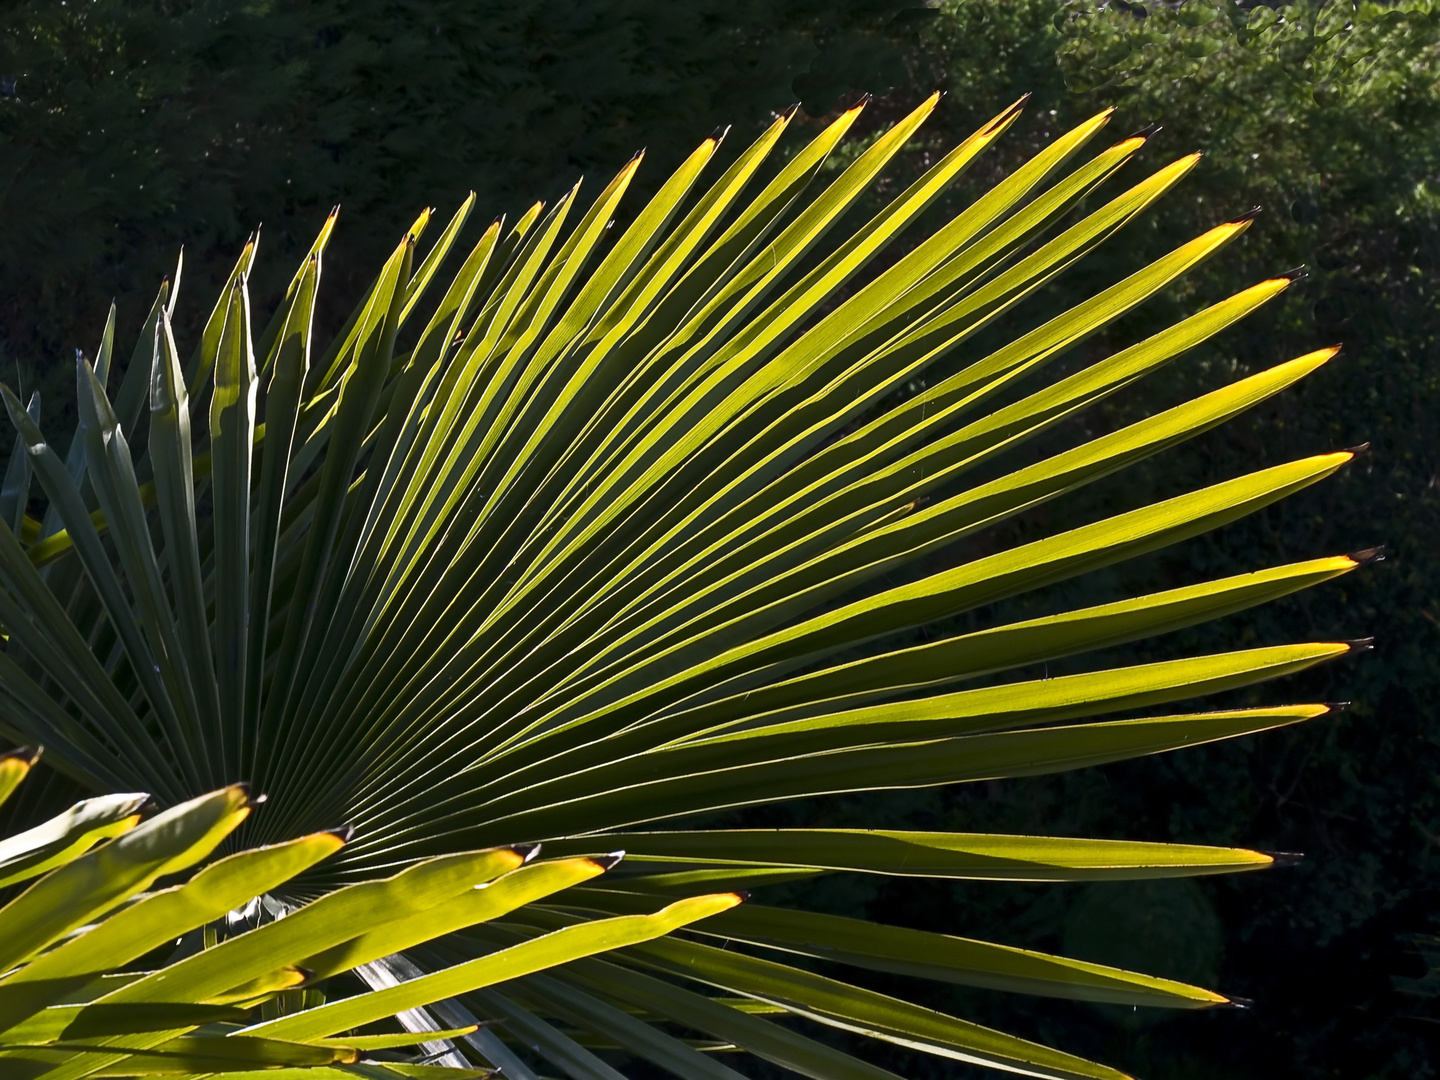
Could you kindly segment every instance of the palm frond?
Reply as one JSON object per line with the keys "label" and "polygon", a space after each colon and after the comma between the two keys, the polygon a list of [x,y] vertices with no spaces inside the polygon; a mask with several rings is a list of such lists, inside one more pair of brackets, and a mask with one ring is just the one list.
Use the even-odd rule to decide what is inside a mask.
{"label": "palm frond", "polygon": [[[314,902],[276,925],[315,935],[309,952],[284,955],[321,978],[359,969],[381,989],[247,1026],[242,1038],[316,1042],[409,1009],[497,1022],[466,1038],[483,1059],[525,1078],[540,1060],[572,1077],[611,1077],[617,1048],[687,1077],[734,1078],[714,1053],[732,1046],[811,1078],[891,1075],[777,1023],[787,1014],[947,1058],[1043,1077],[1119,1077],[1115,1070],[842,982],[845,966],[1026,993],[1182,1008],[1223,1006],[1225,995],[1130,972],[953,937],[753,906],[723,913],[730,890],[839,872],[1044,881],[1210,874],[1271,866],[1257,851],[1077,839],[730,827],[727,811],[808,796],[1034,775],[1138,757],[1298,723],[1332,711],[1324,704],[1213,706],[1195,700],[1282,677],[1357,651],[1357,643],[1304,642],[1109,667],[1075,661],[1056,679],[1043,665],[1227,616],[1348,573],[1376,554],[1335,555],[1019,619],[1012,602],[1215,529],[1322,480],[1352,459],[1348,450],[1269,465],[1163,501],[1014,537],[1006,523],[1158,455],[1286,390],[1335,355],[1324,348],[1079,442],[1102,404],[1285,292],[1290,275],[1259,282],[1109,356],[1079,347],[1245,233],[1248,216],[1222,223],[1060,312],[1036,304],[1046,284],[1121,231],[1195,167],[1190,154],[1110,191],[1147,143],[1143,133],[1086,156],[1109,110],[1065,134],[924,237],[906,235],[1021,113],[1020,101],[947,153],[860,226],[848,217],[922,127],[934,98],[833,169],[826,166],[862,108],[849,110],[772,169],[787,113],[707,183],[720,146],[708,139],[637,209],[624,208],[639,154],[584,208],[578,187],[463,246],[474,199],[466,200],[422,257],[430,210],[407,231],[348,320],[327,342],[315,318],[333,213],[273,311],[257,313],[247,282],[259,240],[247,244],[186,365],[173,334],[174,291],[161,290],[116,397],[106,389],[114,319],[94,365],[79,361],[80,424],[63,461],[30,408],[3,392],[20,438],[0,496],[1,736],[46,744],[54,765],[96,791],[148,790],[167,806],[244,779],[271,799],[245,835],[269,843],[345,820],[358,830],[333,856],[267,887],[277,903]],[[539,841],[560,860],[515,870],[487,889],[337,940],[302,917],[371,882],[475,851]],[[620,871],[582,885],[577,866],[620,847],[630,854]],[[40,520],[24,513],[32,476],[49,500]],[[1000,342],[996,327],[1031,313],[1029,330]],[[142,979],[113,1000],[150,1001]],[[137,431],[148,374],[149,433]],[[190,402],[209,401],[203,433]]]}
{"label": "palm frond", "polygon": [[[332,977],[438,935],[490,920],[604,872],[614,861],[580,857],[529,862],[536,850],[494,849],[423,860],[394,876],[341,888],[306,906],[278,909],[267,898],[292,878],[343,849],[348,831],[326,831],[220,858],[179,884],[151,891],[159,879],[187,873],[214,850],[256,807],[242,787],[233,786],[182,803],[142,822],[146,794],[93,797],[41,826],[0,842],[0,881],[29,886],[0,910],[0,1070],[7,1076],[69,1077],[228,1074],[266,1069],[315,1069],[363,1062],[374,1077],[408,1076],[415,1059],[381,1052],[470,1036],[478,1025],[442,1030],[412,1026],[403,1032],[328,1039],[341,1030],[393,1018],[433,999],[424,980],[327,999],[321,988]],[[530,970],[611,947],[616,940],[637,943],[736,904],[733,893],[670,902],[659,911],[601,919],[525,944]],[[476,989],[492,980],[472,963],[434,974],[450,988]],[[0,760],[0,773],[11,791],[39,756],[23,752]],[[434,1071],[449,1080],[485,1074],[461,1064]],[[171,954],[157,970],[136,967],[159,953]],[[333,1023],[336,1013],[364,1021]]]}

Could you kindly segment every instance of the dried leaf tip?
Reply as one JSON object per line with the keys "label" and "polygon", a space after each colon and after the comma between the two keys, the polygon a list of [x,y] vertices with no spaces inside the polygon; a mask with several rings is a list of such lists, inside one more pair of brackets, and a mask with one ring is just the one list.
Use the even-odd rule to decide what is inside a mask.
{"label": "dried leaf tip", "polygon": [[787,122],[795,117],[801,109],[801,102],[794,102],[781,111],[780,117]]}
{"label": "dried leaf tip", "polygon": [[1151,122],[1129,135],[1127,141],[1135,139],[1147,140],[1163,129],[1161,124],[1157,122]]}
{"label": "dried leaf tip", "polygon": [[30,747],[22,746],[0,754],[0,762],[11,760],[17,760],[23,762],[27,767],[32,766],[40,759],[44,747]]}
{"label": "dried leaf tip", "polygon": [[1343,448],[1341,452],[1350,454],[1353,456],[1358,456],[1368,451],[1371,445],[1369,441],[1366,441],[1350,447]]}
{"label": "dried leaf tip", "polygon": [[1252,221],[1261,213],[1263,208],[1257,205],[1251,208],[1242,214],[1231,220],[1227,223],[1233,225],[1246,224]]}
{"label": "dried leaf tip", "polygon": [[1385,548],[1383,544],[1355,552],[1346,555],[1358,566],[1365,566],[1378,561],[1383,561],[1385,557]]}
{"label": "dried leaf tip", "polygon": [[523,863],[527,863],[538,857],[542,847],[541,843],[535,842],[533,843],[524,843],[511,845],[511,849],[515,854],[521,858]]}
{"label": "dried leaf tip", "polygon": [[1303,853],[1289,852],[1277,852],[1263,851],[1259,853],[1269,856],[1274,867],[1281,868],[1297,865],[1304,859]]}
{"label": "dried leaf tip", "polygon": [[1292,282],[1304,279],[1309,276],[1308,270],[1306,266],[1302,264],[1284,272],[1278,275],[1279,278]]}
{"label": "dried leaf tip", "polygon": [[1323,706],[1327,711],[1327,714],[1339,714],[1348,711],[1352,703],[1348,701],[1325,702]]}
{"label": "dried leaf tip", "polygon": [[1370,651],[1374,648],[1375,639],[1372,637],[1364,637],[1366,638],[1355,639],[1344,642],[1349,647],[1351,651],[1359,653]]}
{"label": "dried leaf tip", "polygon": [[709,140],[715,142],[718,146],[726,137],[731,129],[731,125],[725,124],[716,127],[709,136]]}
{"label": "dried leaf tip", "polygon": [[268,795],[262,793],[247,800],[245,805],[247,809],[254,810],[264,805],[268,800]]}
{"label": "dried leaf tip", "polygon": [[1252,1007],[1254,1003],[1252,999],[1238,996],[1226,995],[1227,1000],[1223,1003],[1218,1004],[1217,1007],[1224,1008],[1248,1010]]}
{"label": "dried leaf tip", "polygon": [[325,833],[334,837],[339,840],[341,844],[346,844],[352,839],[356,831],[356,827],[352,824],[345,824],[335,828],[324,830]]}
{"label": "dried leaf tip", "polygon": [[622,861],[626,854],[624,850],[618,850],[607,854],[592,856],[590,860],[600,866],[603,870],[608,871]]}

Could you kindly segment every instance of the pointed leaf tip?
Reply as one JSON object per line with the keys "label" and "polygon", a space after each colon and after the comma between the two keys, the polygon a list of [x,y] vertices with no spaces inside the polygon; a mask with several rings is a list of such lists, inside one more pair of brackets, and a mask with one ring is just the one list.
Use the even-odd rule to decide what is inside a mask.
{"label": "pointed leaf tip", "polygon": [[1375,562],[1384,561],[1386,550],[1384,544],[1347,554],[1349,558],[1359,566],[1364,566]]}
{"label": "pointed leaf tip", "polygon": [[346,844],[352,839],[356,832],[356,826],[347,823],[338,827],[330,829],[324,831],[339,840],[341,844]]}
{"label": "pointed leaf tip", "polygon": [[1344,448],[1342,452],[1351,454],[1353,456],[1358,456],[1368,451],[1371,445],[1369,441],[1366,441],[1351,447]]}
{"label": "pointed leaf tip", "polygon": [[151,797],[148,793],[138,792],[130,795],[121,812],[123,814],[133,814],[142,812],[146,806],[150,803]]}
{"label": "pointed leaf tip", "polygon": [[1257,204],[1242,214],[1230,220],[1227,224],[1235,225],[1246,224],[1254,220],[1264,209]]}
{"label": "pointed leaf tip", "polygon": [[603,870],[608,871],[623,860],[626,854],[624,850],[619,850],[604,855],[592,856],[591,861],[602,867]]}
{"label": "pointed leaf tip", "polygon": [[1353,652],[1365,652],[1373,649],[1375,639],[1372,637],[1364,637],[1366,638],[1355,639],[1345,642]]}
{"label": "pointed leaf tip", "polygon": [[20,760],[28,767],[33,766],[40,758],[43,752],[43,746],[32,748],[25,745],[11,750],[0,753],[0,761],[13,760]]}
{"label": "pointed leaf tip", "polygon": [[1285,868],[1299,864],[1304,858],[1303,853],[1291,852],[1275,852],[1263,851],[1260,853],[1269,857],[1272,861],[1272,866],[1276,868]]}
{"label": "pointed leaf tip", "polygon": [[1133,139],[1148,140],[1164,128],[1157,122],[1151,122],[1131,134],[1126,141]]}
{"label": "pointed leaf tip", "polygon": [[522,859],[522,863],[527,863],[538,857],[543,846],[538,842],[533,843],[523,843],[510,845],[511,850]]}

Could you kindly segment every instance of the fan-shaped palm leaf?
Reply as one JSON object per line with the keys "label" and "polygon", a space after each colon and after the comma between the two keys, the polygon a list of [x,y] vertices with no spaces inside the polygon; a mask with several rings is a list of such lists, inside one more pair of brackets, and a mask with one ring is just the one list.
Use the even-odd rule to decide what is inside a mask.
{"label": "fan-shaped palm leaf", "polygon": [[[1311,719],[1326,705],[1208,709],[1116,719],[1296,672],[1352,651],[1347,643],[1291,644],[1047,677],[1036,665],[1216,619],[1346,573],[1368,556],[1325,557],[1017,622],[998,604],[1219,527],[1324,478],[1351,459],[1347,451],[1287,462],[1016,545],[992,527],[1163,451],[1288,388],[1334,355],[1324,348],[1118,429],[1057,450],[1069,422],[1285,291],[1288,276],[1260,282],[1122,350],[1052,377],[1052,363],[1245,232],[1248,219],[1227,221],[1007,342],[982,333],[1180,182],[1198,158],[1185,156],[1105,195],[1098,190],[1146,144],[1142,133],[1083,158],[1109,112],[1081,124],[896,257],[884,254],[1020,114],[1015,105],[937,161],[866,224],[836,230],[935,106],[933,98],[830,174],[821,168],[860,112],[853,108],[769,172],[786,114],[706,184],[718,142],[709,139],[615,230],[638,156],[583,210],[577,187],[508,228],[495,221],[461,259],[468,201],[421,260],[422,214],[329,344],[317,340],[313,316],[333,215],[272,315],[258,319],[246,283],[257,245],[247,245],[188,362],[182,362],[163,288],[116,394],[106,390],[113,326],[95,365],[79,364],[80,452],[62,460],[13,394],[5,398],[27,456],[6,492],[33,472],[50,509],[0,532],[0,618],[11,636],[0,677],[5,734],[45,742],[69,774],[101,790],[143,787],[168,804],[243,777],[271,796],[257,840],[353,821],[357,838],[283,890],[300,899],[456,851],[539,840],[566,857],[627,849],[625,871],[425,946],[409,931],[377,938],[365,959],[406,951],[372,976],[392,990],[256,1025],[251,1035],[310,1042],[424,1000],[453,1028],[473,1014],[501,1023],[480,1052],[515,1078],[530,1075],[516,1045],[574,1078],[616,1075],[597,1050],[615,1046],[686,1077],[736,1077],[709,1050],[736,1047],[811,1077],[889,1076],[778,1023],[784,1013],[943,1056],[1041,1076],[1116,1077],[1113,1070],[850,985],[796,957],[1014,991],[1189,1009],[1227,1003],[1223,995],[1129,972],[948,936],[747,905],[679,937],[550,971],[542,942],[685,895],[834,872],[1054,881],[1216,873],[1271,865],[1255,851],[1006,836],[707,828],[695,816],[804,796],[1038,774],[1176,749]],[[438,964],[482,964],[486,985],[425,971]],[[936,641],[910,632],[945,620]],[[192,416],[208,385],[208,424]]]}

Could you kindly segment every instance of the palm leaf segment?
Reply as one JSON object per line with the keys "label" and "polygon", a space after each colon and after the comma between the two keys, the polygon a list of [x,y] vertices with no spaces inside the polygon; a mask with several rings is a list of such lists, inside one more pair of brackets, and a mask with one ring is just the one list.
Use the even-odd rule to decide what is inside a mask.
{"label": "palm leaf segment", "polygon": [[[323,992],[299,987],[373,961],[392,948],[421,941],[431,934],[491,919],[603,872],[607,863],[583,857],[526,864],[534,850],[495,849],[424,860],[389,878],[343,887],[278,919],[266,894],[345,846],[346,832],[327,831],[227,856],[176,885],[149,892],[156,880],[187,872],[212,853],[255,807],[239,785],[192,799],[143,822],[139,811],[149,796],[123,794],[92,798],[34,829],[0,841],[0,882],[29,886],[0,910],[0,1071],[8,1080],[250,1073],[261,1070],[302,1070],[316,1080],[358,1063],[376,1080],[416,1077],[452,1080],[485,1075],[484,1069],[425,1064],[397,1050],[478,1035],[477,1024],[435,1032],[407,1015],[408,1029],[334,1039],[315,1036],[285,1040],[256,1032],[256,1021],[283,1016],[330,1029],[313,1018],[341,1009],[374,1022],[404,1011],[416,988],[359,991],[326,1003]],[[482,987],[499,972],[529,970],[656,936],[735,904],[734,894],[678,900],[657,913],[592,921],[485,958],[492,972],[461,968],[438,975]],[[19,782],[38,755],[23,751],[0,758],[0,802],[6,781]],[[170,962],[151,972],[136,964],[175,945]]]}
{"label": "palm leaf segment", "polygon": [[[1047,379],[1047,365],[1244,232],[1247,220],[1228,221],[997,348],[979,332],[1129,222],[1194,167],[1191,155],[1103,197],[1094,191],[1144,146],[1138,134],[1074,164],[1109,112],[1068,133],[881,269],[879,256],[1018,116],[1018,103],[954,149],[855,232],[828,235],[923,122],[933,98],[834,172],[821,169],[859,112],[851,109],[773,171],[763,169],[790,117],[782,117],[706,186],[700,179],[718,145],[707,139],[623,229],[610,228],[638,157],[582,212],[576,191],[483,233],[441,295],[437,283],[472,208],[467,201],[422,260],[415,255],[424,213],[327,348],[314,341],[313,312],[332,215],[269,322],[256,322],[246,284],[256,245],[248,244],[193,353],[183,363],[169,324],[174,294],[163,288],[116,393],[107,392],[114,320],[93,363],[79,363],[80,427],[63,458],[8,390],[19,441],[1,512],[4,734],[48,744],[62,768],[100,790],[147,789],[168,805],[244,776],[272,798],[253,835],[269,841],[343,820],[359,826],[355,841],[281,890],[300,898],[456,851],[541,839],[550,855],[627,850],[623,872],[411,953],[392,981],[684,895],[839,871],[1048,881],[1216,873],[1270,865],[1253,851],[1006,836],[789,830],[655,830],[654,824],[786,798],[1046,773],[1223,739],[1316,717],[1322,704],[1111,718],[1289,674],[1351,651],[1347,643],[1303,643],[1042,678],[1036,664],[1218,618],[1348,572],[1366,556],[1324,558],[1018,622],[991,615],[992,605],[1200,534],[1272,503],[1344,466],[1349,452],[1296,460],[991,553],[957,542],[1181,442],[1288,387],[1334,355],[1315,352],[1005,473],[1004,455],[1154,371],[1284,291],[1290,279],[1265,280],[1121,351]],[[810,1077],[890,1075],[791,1031],[764,1013],[787,1013],[950,1058],[1043,1076],[1116,1077],[1115,1071],[793,966],[796,955],[998,989],[1137,1004],[1208,1008],[1228,999],[1190,986],[980,942],[746,904],[679,936],[485,989],[424,975],[428,1000],[454,998],[571,1077],[615,1076],[594,1049],[617,1046],[686,1077],[736,1077],[704,1048],[738,1048]],[[365,1024],[368,1013],[328,1009],[260,1024],[253,1034],[307,1040]],[[971,612],[979,628],[914,645],[906,631]],[[50,501],[42,521],[23,515],[32,474]],[[522,1077],[529,1067],[493,1040],[489,1060]],[[128,445],[148,398],[145,448]],[[191,405],[211,385],[208,424]]]}

